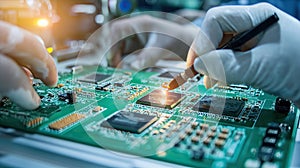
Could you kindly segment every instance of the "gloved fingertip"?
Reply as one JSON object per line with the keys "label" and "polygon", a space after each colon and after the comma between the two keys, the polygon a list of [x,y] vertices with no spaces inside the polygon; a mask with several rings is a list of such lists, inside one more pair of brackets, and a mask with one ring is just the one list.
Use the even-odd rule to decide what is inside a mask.
{"label": "gloved fingertip", "polygon": [[56,87],[57,85],[58,80],[58,76],[56,75],[52,77],[47,79],[47,86],[52,87]]}
{"label": "gloved fingertip", "polygon": [[203,80],[205,88],[208,89],[212,88],[216,83],[217,85],[217,81],[207,76],[204,76],[204,80]]}
{"label": "gloved fingertip", "polygon": [[35,101],[34,108],[34,109],[39,107],[40,103],[41,105],[41,100],[38,94],[36,93],[34,93],[33,100]]}
{"label": "gloved fingertip", "polygon": [[196,58],[194,62],[194,66],[195,70],[199,72],[200,73],[207,75],[208,73],[206,69],[206,67],[204,63],[200,57],[199,57],[197,58]]}
{"label": "gloved fingertip", "polygon": [[53,57],[52,59],[49,55],[46,66],[42,66],[38,69],[37,70],[36,68],[37,72],[35,72],[35,77],[41,79],[46,86],[52,87],[56,86],[58,79],[58,74],[56,66],[54,62]]}
{"label": "gloved fingertip", "polygon": [[41,100],[39,96],[35,91],[32,95],[32,98],[30,100],[29,99],[27,103],[25,102],[23,106],[23,108],[27,109],[28,110],[32,110],[36,109],[40,106],[41,102]]}
{"label": "gloved fingertip", "polygon": [[192,46],[188,52],[186,64],[187,67],[193,66],[191,65],[193,64],[195,60],[198,56],[197,54],[193,48]]}
{"label": "gloved fingertip", "polygon": [[44,84],[50,87],[55,87],[57,84],[58,79],[58,75],[55,73],[51,73],[47,76],[43,77],[36,77],[42,80]]}
{"label": "gloved fingertip", "polygon": [[56,68],[55,62],[53,57],[49,55],[48,58],[49,58],[48,67],[49,71],[48,69],[48,75],[45,80],[46,82],[47,80],[47,85],[51,87],[55,87],[57,85],[58,77],[57,66]]}
{"label": "gloved fingertip", "polygon": [[41,100],[39,96],[33,89],[31,90],[26,90],[23,88],[18,88],[20,89],[12,90],[8,91],[5,96],[6,96],[9,98],[18,105],[23,108],[29,110],[33,110],[39,107]]}

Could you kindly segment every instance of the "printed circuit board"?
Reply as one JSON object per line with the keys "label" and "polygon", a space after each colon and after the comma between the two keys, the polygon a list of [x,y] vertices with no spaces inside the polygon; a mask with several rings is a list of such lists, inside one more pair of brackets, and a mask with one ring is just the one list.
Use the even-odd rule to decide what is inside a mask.
{"label": "printed circuit board", "polygon": [[45,86],[38,80],[34,80],[33,86],[41,97],[42,103],[40,107],[33,111],[24,110],[14,104],[8,99],[4,98],[0,105],[0,125],[4,127],[10,127],[31,133],[36,133],[77,142],[98,147],[186,166],[202,167],[288,167],[290,163],[299,116],[299,110],[292,104],[286,100],[275,97],[257,89],[243,85],[217,86],[207,90],[204,86],[200,75],[196,76],[181,87],[169,92],[162,86],[172,78],[178,72],[172,72],[168,70],[159,68],[148,68],[138,72],[118,69],[87,66],[80,66],[74,71],[59,74],[59,82],[57,87],[51,88]]}

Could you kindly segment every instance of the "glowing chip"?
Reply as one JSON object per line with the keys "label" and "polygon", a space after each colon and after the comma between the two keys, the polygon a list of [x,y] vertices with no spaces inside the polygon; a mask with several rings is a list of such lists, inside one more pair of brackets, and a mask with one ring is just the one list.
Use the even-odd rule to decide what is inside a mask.
{"label": "glowing chip", "polygon": [[151,106],[160,107],[171,109],[172,109],[182,101],[184,97],[184,95],[182,94],[171,92],[166,91],[168,90],[155,90],[153,91],[147,95],[138,100],[137,103],[140,104]]}

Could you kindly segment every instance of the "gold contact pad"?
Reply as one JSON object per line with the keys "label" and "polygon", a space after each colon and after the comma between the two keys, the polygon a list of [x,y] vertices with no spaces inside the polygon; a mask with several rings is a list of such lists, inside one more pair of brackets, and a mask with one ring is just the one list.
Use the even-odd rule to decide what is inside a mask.
{"label": "gold contact pad", "polygon": [[78,121],[83,118],[85,118],[85,115],[76,113],[75,113],[73,114],[72,114],[68,116],[53,123],[49,125],[49,128],[55,130],[60,130]]}
{"label": "gold contact pad", "polygon": [[29,121],[25,124],[27,127],[31,127],[35,126],[39,124],[43,121],[43,117],[39,117],[35,118]]}

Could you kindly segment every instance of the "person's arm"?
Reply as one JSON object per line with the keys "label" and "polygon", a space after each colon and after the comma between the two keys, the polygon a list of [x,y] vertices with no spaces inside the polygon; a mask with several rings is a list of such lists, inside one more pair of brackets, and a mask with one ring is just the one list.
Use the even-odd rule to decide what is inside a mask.
{"label": "person's arm", "polygon": [[[300,65],[300,50],[299,46],[300,42],[300,22],[296,19],[271,5],[266,3],[263,3],[251,6],[226,6],[214,8],[209,11],[203,23],[202,28],[203,32],[198,35],[191,48],[188,57],[188,66],[194,63],[196,70],[209,76],[205,78],[205,83],[208,88],[216,83],[216,80],[225,83],[240,83],[250,85],[254,87],[259,88],[269,93],[294,101],[299,107],[300,103]],[[278,14],[280,21],[262,34],[256,39],[258,43],[255,47],[249,50],[241,52],[237,52],[230,50],[215,50],[221,42],[228,34],[239,33],[249,29],[258,24],[274,13]]]}
{"label": "person's arm", "polygon": [[146,67],[154,66],[157,61],[161,59],[176,59],[185,60],[190,46],[197,34],[199,28],[190,22],[178,16],[172,15],[168,17],[177,17],[187,24],[181,24],[147,15],[134,16],[136,17],[118,19],[104,25],[95,33],[93,35],[90,40],[98,46],[96,55],[99,57],[106,57],[110,66],[115,67],[122,67],[122,61],[126,62],[128,57],[123,57],[124,55],[131,54],[136,57],[130,61],[132,68],[138,70],[142,69]]}
{"label": "person's arm", "polygon": [[7,97],[20,106],[26,109],[34,109],[38,107],[40,103],[40,99],[39,97],[33,88],[28,75],[32,73],[33,76],[42,80],[46,85],[53,86],[57,83],[57,73],[56,68],[54,62],[52,58],[47,52],[45,48],[42,40],[37,36],[25,30],[13,25],[0,21],[0,92],[0,98]]}

